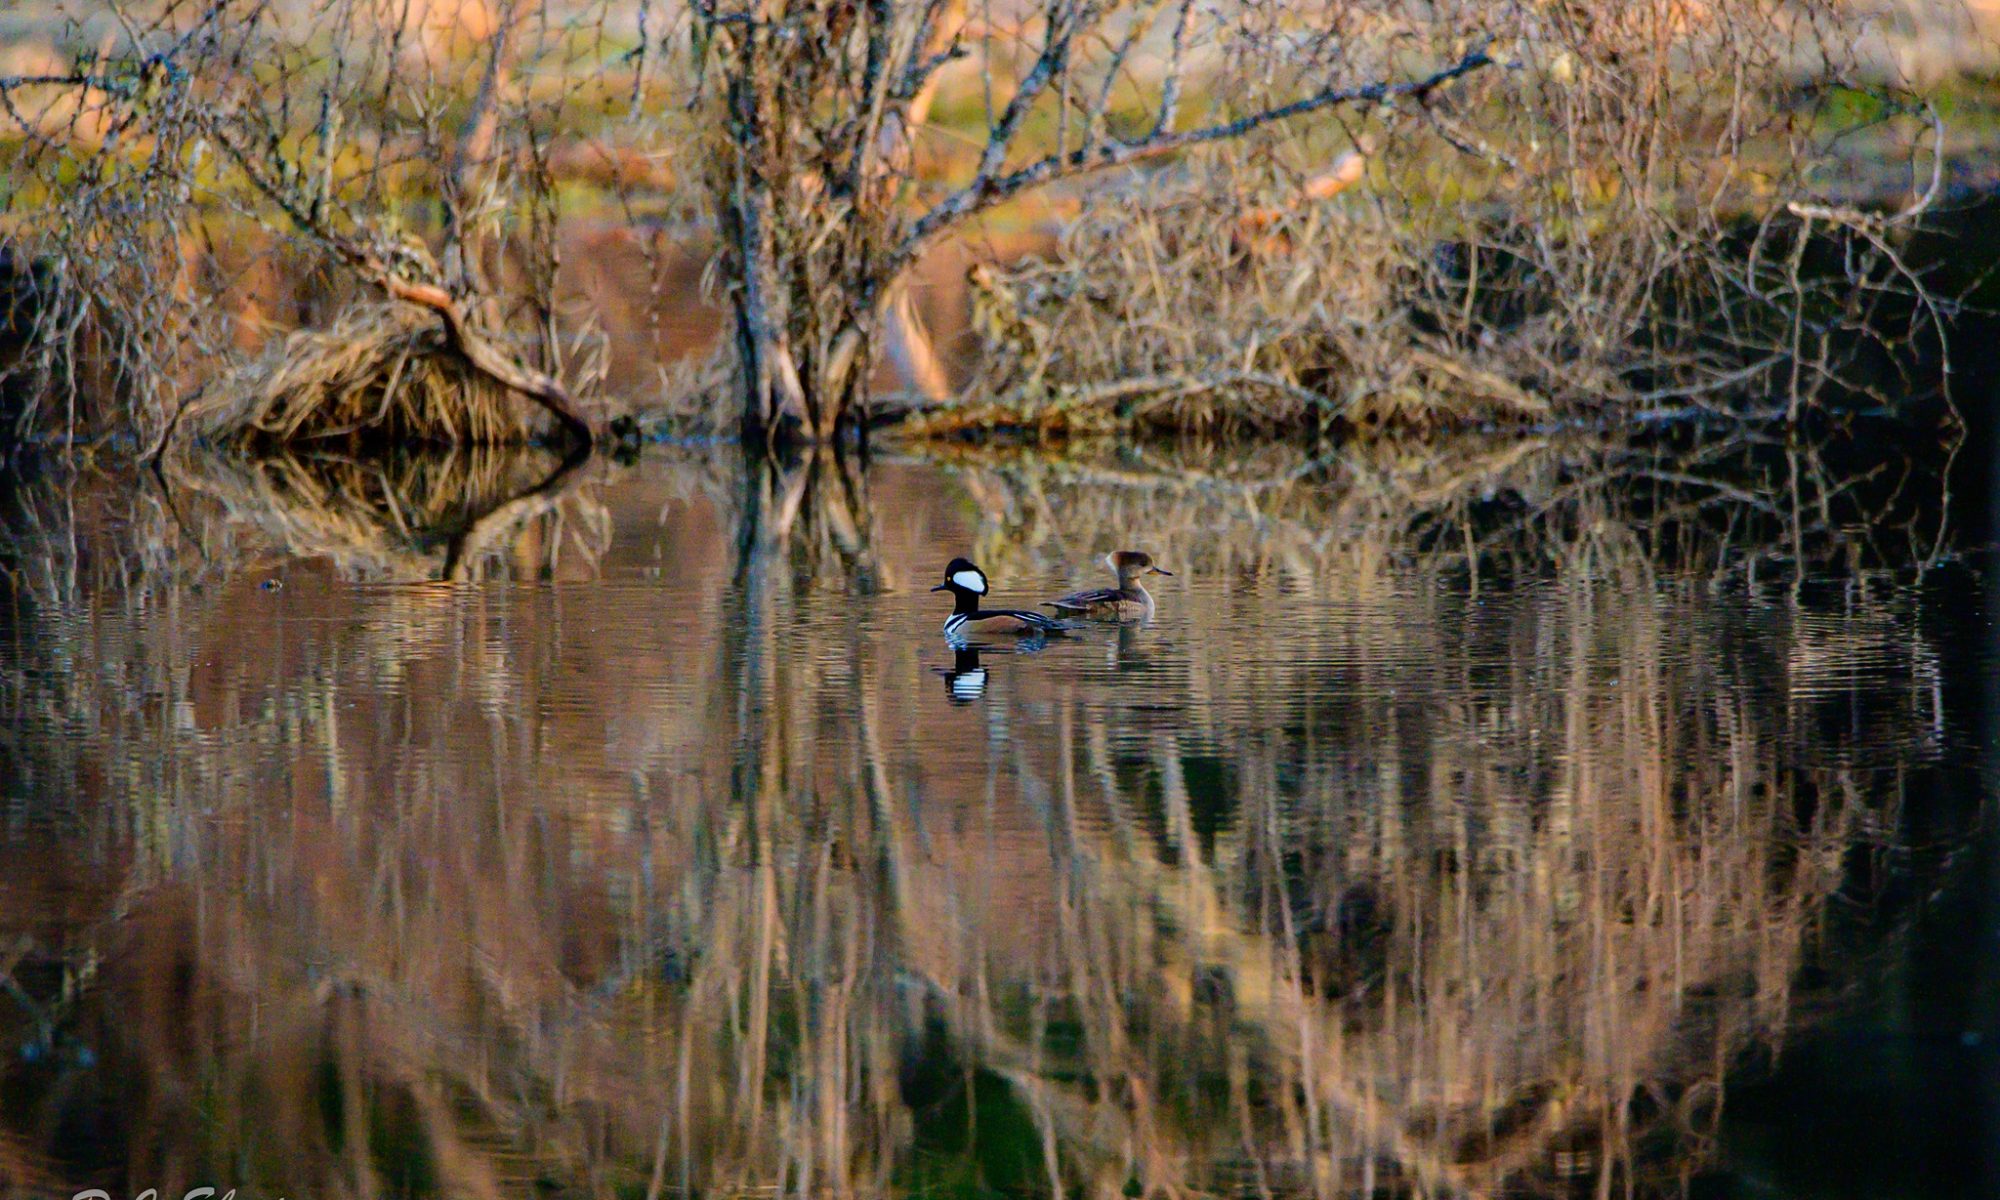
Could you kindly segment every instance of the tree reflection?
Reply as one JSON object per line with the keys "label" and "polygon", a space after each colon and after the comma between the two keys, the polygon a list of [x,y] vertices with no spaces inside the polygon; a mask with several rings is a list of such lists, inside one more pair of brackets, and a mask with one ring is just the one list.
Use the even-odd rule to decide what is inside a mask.
{"label": "tree reflection", "polygon": [[[264,464],[183,475],[179,520],[108,521],[47,491],[16,497],[11,528],[75,545],[15,594],[0,757],[17,810],[0,887],[0,1021],[8,1045],[0,1176],[15,1188],[218,1186],[302,1194],[956,1194],[995,1189],[1072,1194],[1670,1194],[1708,1155],[1730,1065],[1788,1030],[1806,950],[1858,851],[1900,862],[1904,802],[1945,750],[1934,650],[1911,595],[1858,568],[1866,592],[1750,582],[1745,561],[1840,527],[1810,496],[1723,505],[1683,460],[1675,493],[1608,486],[1600,452],[1555,446],[1427,462],[1307,456],[1250,470],[968,454],[946,467],[682,456],[634,471],[545,462],[447,518],[416,476]],[[1138,529],[1219,587],[1176,592],[1184,630],[1113,630],[1026,658],[944,649],[901,581],[929,578],[947,541],[1016,576]],[[255,581],[301,554],[340,580],[404,580],[398,587],[255,590]],[[184,559],[117,539],[200,538],[207,565],[145,585],[129,563]],[[601,588],[434,588],[437,579],[597,576]]]}

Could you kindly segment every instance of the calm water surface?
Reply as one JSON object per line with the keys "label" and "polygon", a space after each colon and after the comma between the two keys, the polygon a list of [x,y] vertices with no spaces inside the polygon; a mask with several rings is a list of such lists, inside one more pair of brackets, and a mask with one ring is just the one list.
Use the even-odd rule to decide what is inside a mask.
{"label": "calm water surface", "polygon": [[[2000,881],[1986,818],[1995,739],[1986,583],[1907,485],[1864,528],[1797,454],[1508,444],[1366,454],[1008,454],[755,468],[712,449],[657,451],[634,466],[483,457],[400,464],[183,462],[158,485],[44,474],[9,492],[0,680],[0,1186],[22,1196],[237,1186],[243,1195],[665,1195],[1988,1196],[2000,1193]],[[1102,582],[1101,554],[1129,545],[1170,567],[1154,624],[953,650],[932,585],[954,553],[976,558],[1007,605]]]}

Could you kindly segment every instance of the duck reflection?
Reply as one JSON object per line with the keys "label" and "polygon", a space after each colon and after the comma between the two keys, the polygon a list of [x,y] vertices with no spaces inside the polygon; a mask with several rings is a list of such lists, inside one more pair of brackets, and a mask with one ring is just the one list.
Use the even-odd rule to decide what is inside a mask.
{"label": "duck reflection", "polygon": [[1120,672],[1147,672],[1153,667],[1154,658],[1149,649],[1153,643],[1153,639],[1141,633],[1140,627],[1127,621],[1117,627],[1115,640],[1111,642],[1110,662],[1113,669]]}
{"label": "duck reflection", "polygon": [[1046,639],[1035,637],[1020,637],[998,642],[969,640],[957,637],[949,641],[953,651],[953,662],[949,668],[933,668],[933,673],[943,679],[948,697],[953,704],[968,704],[984,697],[988,681],[988,667],[981,656],[1037,654],[1048,646]]}
{"label": "duck reflection", "polygon": [[969,704],[983,697],[987,684],[987,669],[981,664],[979,648],[961,645],[954,650],[954,661],[949,669],[938,668],[935,673],[944,679],[947,697],[952,704]]}

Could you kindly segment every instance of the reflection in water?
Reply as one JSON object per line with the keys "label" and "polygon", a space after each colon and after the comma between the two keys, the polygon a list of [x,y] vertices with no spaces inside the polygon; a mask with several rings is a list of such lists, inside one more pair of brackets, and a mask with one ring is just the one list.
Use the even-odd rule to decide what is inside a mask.
{"label": "reflection in water", "polygon": [[473,446],[424,455],[360,458],[334,453],[305,457],[248,458],[196,450],[172,457],[160,476],[166,502],[177,507],[193,499],[209,501],[228,524],[251,526],[288,557],[322,559],[345,579],[374,581],[467,580],[495,577],[554,578],[564,554],[580,555],[587,573],[612,533],[604,515],[578,493],[586,458],[581,452],[566,459],[544,452]]}
{"label": "reflection in water", "polygon": [[[0,626],[6,859],[34,866],[0,877],[2,1180],[15,1189],[240,1187],[248,1194],[762,1193],[1439,1194],[1674,1188],[1712,1159],[1727,1071],[1787,1032],[1811,943],[1856,870],[1917,871],[1906,813],[1944,785],[1957,728],[1909,569],[1931,551],[1855,546],[1826,495],[1770,489],[1796,462],[1516,442],[1370,458],[1096,458],[750,464],[716,453],[605,464],[199,463],[144,494],[52,478],[5,500],[17,547]],[[1142,539],[1181,573],[1152,628],[1101,628],[1017,656],[948,648],[924,588],[949,556],[966,552],[1021,594],[1052,592],[1115,545]],[[552,581],[546,586],[439,587],[443,577]]]}
{"label": "reflection in water", "polygon": [[969,703],[983,697],[987,681],[987,668],[981,664],[979,648],[962,643],[954,647],[952,666],[947,669],[936,669],[936,673],[944,678],[948,698],[955,703]]}

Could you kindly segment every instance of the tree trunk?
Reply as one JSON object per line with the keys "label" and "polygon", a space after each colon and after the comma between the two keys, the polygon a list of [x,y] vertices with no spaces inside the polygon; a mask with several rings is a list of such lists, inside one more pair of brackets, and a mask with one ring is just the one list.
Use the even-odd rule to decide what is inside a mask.
{"label": "tree trunk", "polygon": [[[739,363],[740,434],[745,443],[771,445],[794,442],[831,443],[865,419],[867,381],[874,364],[875,338],[859,321],[849,322],[830,338],[794,316],[788,328],[776,325],[763,298],[746,285],[733,304]],[[806,350],[794,353],[794,336]]]}
{"label": "tree trunk", "polygon": [[737,284],[733,299],[742,402],[740,432],[745,443],[776,441],[788,407],[803,412],[799,383],[787,338],[788,315],[784,308],[789,289],[781,288],[770,176],[763,164],[769,152],[767,133],[768,107],[760,93],[763,81],[751,71],[729,81],[728,93],[733,159],[723,213],[724,251]]}
{"label": "tree trunk", "polygon": [[742,269],[732,303],[739,371],[740,434],[745,443],[769,445],[791,442],[832,443],[865,419],[867,385],[875,362],[877,335],[885,315],[862,297],[879,289],[856,280],[831,290],[840,302],[825,310],[808,302],[815,286],[828,293],[824,281],[799,277],[803,265],[780,258],[773,238],[757,233],[762,214],[748,206],[729,221],[730,252]]}
{"label": "tree trunk", "polygon": [[[698,8],[694,32],[698,61],[725,73],[725,135],[706,164],[708,185],[719,210],[724,273],[729,280],[739,374],[740,434],[747,443],[832,443],[865,419],[866,390],[881,338],[893,336],[888,301],[905,256],[899,190],[909,174],[915,131],[924,124],[936,85],[936,69],[947,60],[964,22],[964,0],[933,0],[904,8],[877,0],[864,6],[832,0],[793,7],[778,0],[745,0],[746,7]],[[793,20],[808,8],[824,20]]]}

